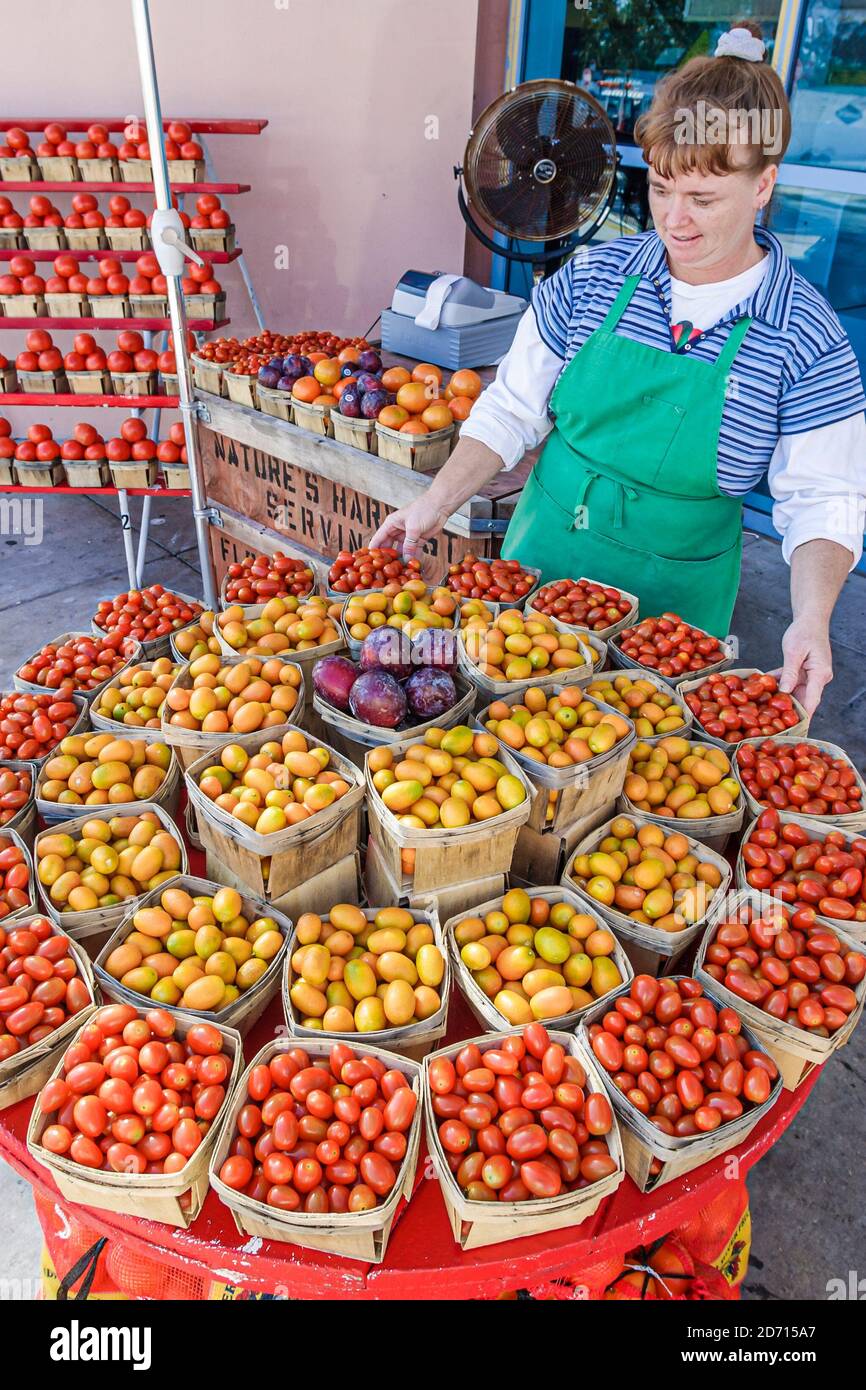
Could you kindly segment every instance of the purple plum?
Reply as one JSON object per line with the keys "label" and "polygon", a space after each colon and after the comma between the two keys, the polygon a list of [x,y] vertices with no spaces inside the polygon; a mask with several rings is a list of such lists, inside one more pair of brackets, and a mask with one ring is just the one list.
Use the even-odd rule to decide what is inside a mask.
{"label": "purple plum", "polygon": [[422,667],[414,672],[407,682],[405,688],[409,706],[413,713],[424,721],[442,717],[457,703],[458,695],[454,681],[448,673],[440,668],[430,667]]}
{"label": "purple plum", "polygon": [[398,680],[406,679],[413,672],[411,645],[409,639],[397,628],[388,625],[384,625],[373,630],[363,641],[358,662],[362,671],[386,670]]}
{"label": "purple plum", "polygon": [[292,375],[299,377],[304,374],[302,363],[302,357],[298,354],[289,354],[283,360],[283,371],[285,375]]}
{"label": "purple plum", "polygon": [[298,378],[294,376],[282,375],[276,383],[276,389],[291,393]]}
{"label": "purple plum", "polygon": [[370,670],[359,676],[352,687],[350,695],[350,710],[355,717],[365,723],[381,727],[395,728],[405,719],[407,708],[407,697],[397,680],[385,670]]}
{"label": "purple plum", "polygon": [[376,374],[381,372],[383,363],[379,354],[374,349],[366,349],[359,354],[358,365],[364,370]]}
{"label": "purple plum", "polygon": [[344,416],[351,418],[361,418],[361,396],[355,386],[350,386],[345,389],[340,397],[339,412]]}
{"label": "purple plum", "polygon": [[383,389],[381,380],[376,376],[368,372],[363,372],[358,375],[357,384],[359,391],[363,394],[369,391]]}
{"label": "purple plum", "polygon": [[358,370],[358,364],[353,361],[343,363],[340,374],[341,379],[356,375]]}
{"label": "purple plum", "polygon": [[414,667],[425,666],[452,671],[457,663],[457,641],[453,632],[447,629],[425,628],[417,634],[412,643],[412,661]]}
{"label": "purple plum", "polygon": [[312,375],[313,373],[314,364],[308,356],[302,355],[300,360],[302,371],[302,375]]}
{"label": "purple plum", "polygon": [[276,388],[281,378],[281,374],[279,368],[272,366],[264,366],[259,369],[257,378],[260,385],[266,388],[271,389]]}
{"label": "purple plum", "polygon": [[313,683],[315,692],[323,699],[340,710],[348,711],[350,707],[350,693],[359,676],[359,669],[347,658],[337,655],[329,655],[316,662],[313,668]]}
{"label": "purple plum", "polygon": [[361,405],[362,416],[367,419],[377,419],[382,409],[386,406],[388,394],[384,389],[367,391],[362,398]]}
{"label": "purple plum", "polygon": [[278,370],[281,376],[283,373],[283,358],[280,356],[275,356],[269,360],[267,366]]}

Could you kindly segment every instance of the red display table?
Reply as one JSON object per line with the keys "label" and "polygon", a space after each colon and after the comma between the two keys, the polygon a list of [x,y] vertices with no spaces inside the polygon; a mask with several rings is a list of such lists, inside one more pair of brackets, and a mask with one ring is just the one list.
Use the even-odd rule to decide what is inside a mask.
{"label": "red display table", "polygon": [[[583,1225],[465,1253],[455,1244],[437,1182],[422,1143],[415,1194],[396,1222],[383,1264],[375,1266],[239,1234],[229,1211],[211,1191],[197,1220],[188,1231],[108,1212],[69,1206],[96,1232],[124,1245],[125,1252],[254,1291],[301,1298],[464,1299],[489,1297],[517,1287],[534,1288],[566,1275],[579,1282],[580,1271],[652,1241],[687,1222],[757,1162],[791,1123],[817,1080],[817,1071],[794,1093],[786,1092],[742,1146],[650,1194],[641,1195],[629,1178]],[[0,1112],[0,1154],[37,1190],[64,1205],[47,1171],[32,1159],[24,1143],[32,1099]],[[247,1061],[283,1022],[279,1001],[275,999],[244,1042]],[[479,1029],[455,987],[451,1003],[449,1041],[477,1035]]]}

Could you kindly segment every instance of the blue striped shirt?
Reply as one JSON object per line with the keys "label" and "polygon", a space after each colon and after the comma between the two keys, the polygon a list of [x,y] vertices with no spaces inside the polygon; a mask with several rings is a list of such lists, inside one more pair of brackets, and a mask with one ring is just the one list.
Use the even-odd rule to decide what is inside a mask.
{"label": "blue striped shirt", "polygon": [[[765,474],[780,435],[807,432],[861,413],[866,405],[857,360],[836,314],[820,293],[795,271],[777,238],[759,225],[754,230],[756,242],[767,249],[770,264],[756,291],[690,344],[689,353],[705,361],[715,362],[734,320],[748,314],[753,321],[731,369],[732,386],[723,409],[718,458],[719,489],[733,496],[749,492]],[[665,246],[654,231],[585,248],[533,290],[532,301],[539,333],[549,349],[568,362],[601,324],[625,278],[636,274],[642,277],[615,331],[659,350],[671,351],[670,323],[659,297],[661,293],[670,313],[671,289]]]}

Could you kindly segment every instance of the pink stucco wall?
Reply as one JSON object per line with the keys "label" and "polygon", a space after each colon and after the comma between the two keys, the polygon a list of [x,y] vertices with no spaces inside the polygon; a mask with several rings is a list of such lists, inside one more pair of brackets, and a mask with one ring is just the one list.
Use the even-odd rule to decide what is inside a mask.
{"label": "pink stucco wall", "polygon": [[[363,333],[389,299],[395,281],[406,268],[462,270],[465,231],[457,209],[452,167],[462,156],[471,119],[478,0],[327,0],[151,0],[150,7],[164,116],[265,116],[270,123],[260,137],[210,137],[210,147],[222,179],[251,183],[254,191],[232,200],[240,237],[270,327],[325,327],[348,334]],[[126,0],[94,0],[70,7],[67,0],[43,0],[16,29],[14,61],[4,62],[0,101],[4,116],[117,115],[141,110],[130,10]],[[228,290],[233,332],[246,333],[254,327],[237,267],[218,268]],[[288,247],[289,269],[275,268],[280,246]],[[438,139],[427,139],[429,117],[438,120]],[[2,334],[0,347],[10,355],[12,334]],[[54,201],[66,212],[69,198],[58,193]],[[13,196],[22,211],[26,194]]]}

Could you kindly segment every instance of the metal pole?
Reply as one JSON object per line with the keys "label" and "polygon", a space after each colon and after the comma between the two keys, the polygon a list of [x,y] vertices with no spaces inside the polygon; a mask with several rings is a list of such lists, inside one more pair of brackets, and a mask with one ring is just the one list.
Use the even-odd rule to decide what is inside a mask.
{"label": "metal pole", "polygon": [[[208,514],[205,502],[205,491],[194,421],[196,410],[187,344],[187,323],[180,274],[167,274],[167,294],[177,366],[180,407],[186,442],[194,516],[205,603],[207,607],[215,610],[218,605],[208,538]],[[164,148],[164,138],[148,5],[148,0],[131,0],[140,78],[152,165],[156,207],[164,211],[171,208],[171,194]]]}

